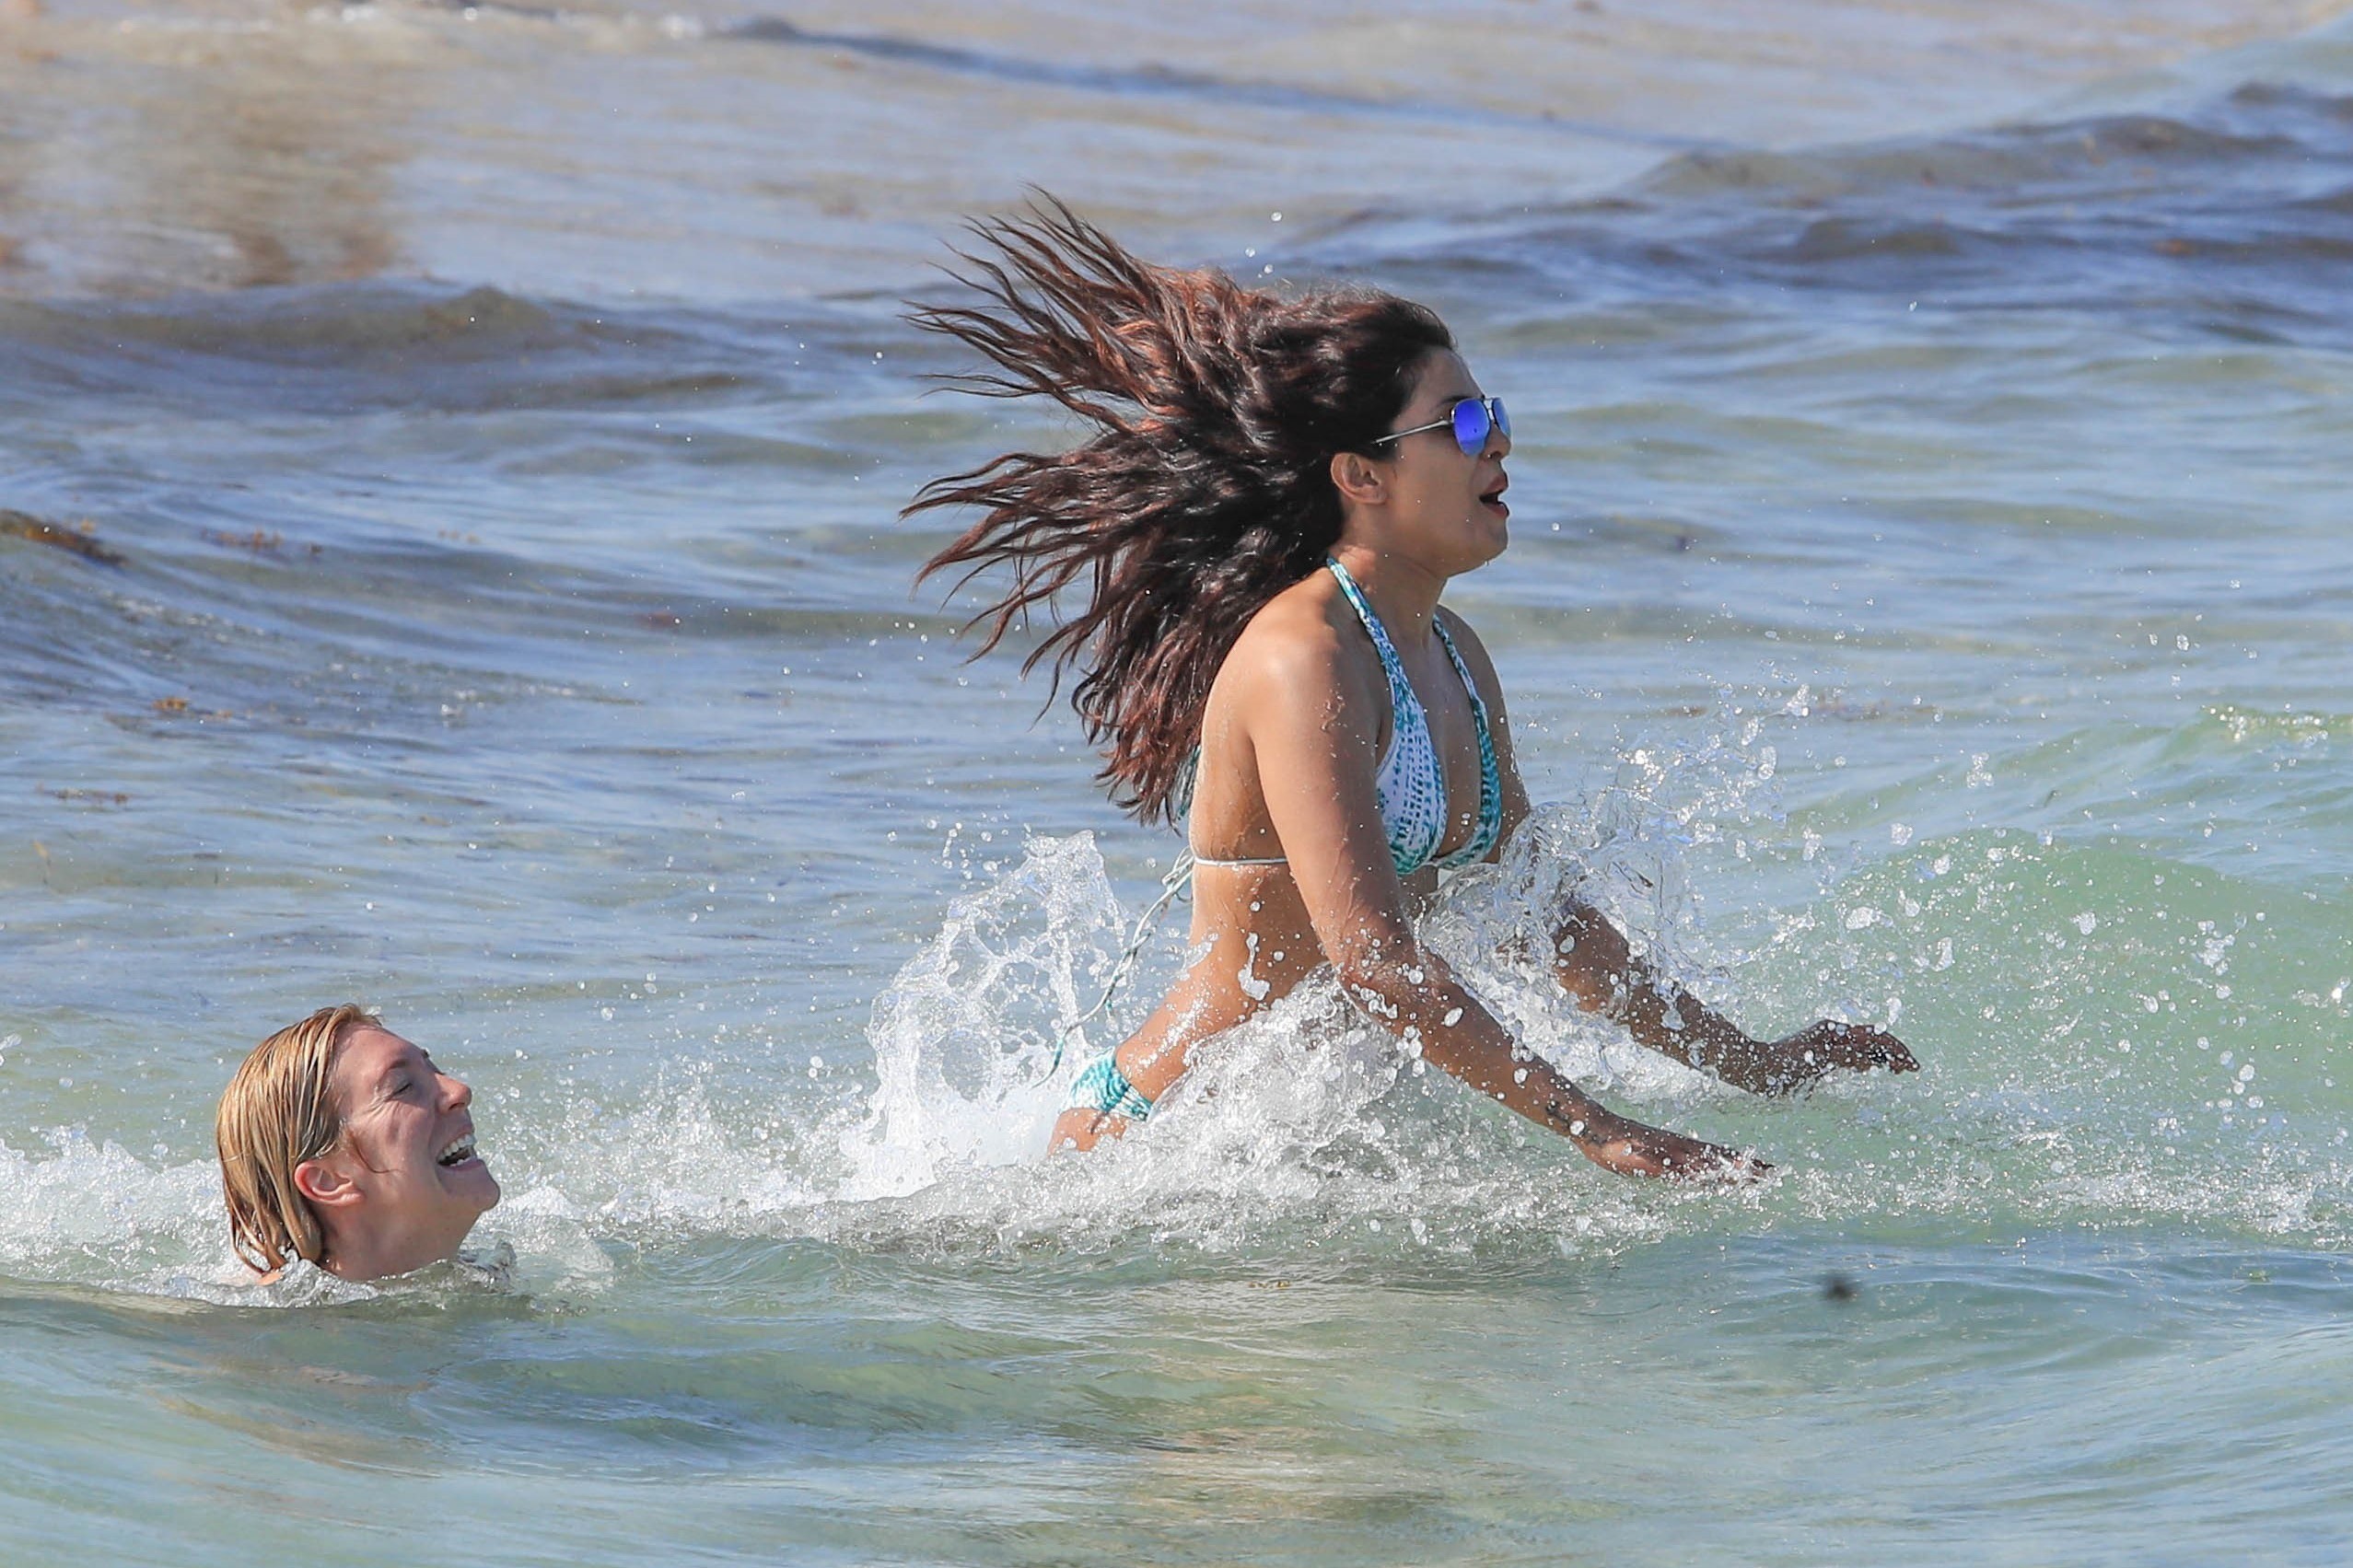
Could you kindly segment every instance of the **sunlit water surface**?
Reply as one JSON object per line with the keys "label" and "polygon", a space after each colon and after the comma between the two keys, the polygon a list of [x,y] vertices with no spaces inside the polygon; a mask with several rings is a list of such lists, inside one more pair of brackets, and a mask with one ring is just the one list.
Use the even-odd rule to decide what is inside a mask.
{"label": "sunlit water surface", "polygon": [[[0,1550],[11,1562],[2341,1562],[2353,1532],[2347,1033],[2353,973],[2353,551],[2343,529],[2353,412],[2353,36],[2316,5],[1718,6],[1192,7],[348,6],[0,6]],[[1008,205],[1029,180],[1070,195],[1155,254],[1276,279],[1364,278],[1435,304],[1515,417],[1513,551],[1451,594],[1497,654],[1541,816],[1503,865],[1456,882],[1428,932],[1531,1042],[1629,1111],[1761,1151],[1780,1174],[1732,1195],[1623,1182],[1409,1063],[1317,984],[1218,1049],[1141,1136],[1092,1162],[1035,1157],[1080,1051],[1053,1052],[1056,1023],[1090,1005],[1174,845],[1101,803],[1075,724],[1000,660],[964,666],[953,610],[909,584],[946,523],[893,520],[922,479],[1061,432],[1042,416],[922,395],[944,358],[898,322],[959,213]],[[268,1291],[235,1283],[208,1137],[227,1069],[266,1029],[344,997],[368,1001],[467,1077],[506,1197],[470,1266],[366,1292],[306,1273]],[[1597,1030],[1507,956],[1544,899],[1573,878],[1735,1016],[1776,1033],[1825,1012],[1894,1022],[1926,1068],[1777,1104],[1743,1098]],[[1181,962],[1181,919],[1158,934],[1099,1047]]]}

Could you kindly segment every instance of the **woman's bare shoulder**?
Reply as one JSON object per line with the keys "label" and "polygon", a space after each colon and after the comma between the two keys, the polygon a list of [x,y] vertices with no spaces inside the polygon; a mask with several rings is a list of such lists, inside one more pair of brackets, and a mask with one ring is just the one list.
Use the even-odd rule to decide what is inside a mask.
{"label": "woman's bare shoulder", "polygon": [[1246,716],[1296,715],[1305,708],[1328,715],[1336,707],[1352,707],[1379,678],[1378,665],[1360,638],[1349,639],[1354,617],[1326,575],[1318,573],[1277,595],[1251,620],[1229,651],[1214,682],[1208,703],[1213,714],[1229,720]]}
{"label": "woman's bare shoulder", "polygon": [[1213,683],[1204,721],[1205,748],[1220,751],[1240,741],[1264,757],[1263,747],[1271,740],[1284,752],[1320,735],[1327,746],[1342,749],[1380,745],[1389,713],[1386,677],[1371,646],[1356,626],[1354,612],[1322,573],[1284,591],[1256,614],[1236,640]]}
{"label": "woman's bare shoulder", "polygon": [[1348,673],[1350,649],[1332,609],[1341,598],[1321,573],[1282,591],[1255,614],[1238,637],[1222,668],[1217,684],[1256,688],[1267,683],[1330,685]]}

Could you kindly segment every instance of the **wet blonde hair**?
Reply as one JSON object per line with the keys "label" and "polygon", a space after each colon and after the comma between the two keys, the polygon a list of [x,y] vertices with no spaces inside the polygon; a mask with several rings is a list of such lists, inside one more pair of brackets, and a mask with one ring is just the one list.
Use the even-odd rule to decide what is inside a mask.
{"label": "wet blonde hair", "polygon": [[363,1026],[380,1027],[380,1019],[356,1005],[326,1007],[263,1040],[241,1063],[224,1092],[216,1113],[215,1138],[235,1249],[248,1265],[267,1275],[299,1259],[323,1265],[327,1240],[318,1214],[296,1185],[296,1168],[333,1150],[343,1132],[343,1109],[332,1092],[332,1074],[339,1051],[353,1031]]}

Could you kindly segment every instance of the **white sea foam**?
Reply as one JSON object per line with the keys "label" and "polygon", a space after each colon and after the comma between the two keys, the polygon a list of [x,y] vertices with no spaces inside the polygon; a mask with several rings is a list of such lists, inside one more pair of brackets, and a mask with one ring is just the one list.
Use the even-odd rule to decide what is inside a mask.
{"label": "white sea foam", "polygon": [[[2326,1059],[2265,1051],[2257,1105],[2234,1058],[2218,1092],[2212,1053],[2174,1049],[2181,1008],[2242,1009],[2213,978],[2267,963],[2294,927],[2254,921],[2210,874],[2172,871],[2171,904],[2144,910],[2098,889],[2149,881],[2140,865],[2006,836],[1923,837],[1896,859],[1842,871],[1836,854],[1806,860],[1778,812],[1765,728],[1728,708],[1695,740],[1633,747],[1592,798],[1536,812],[1497,863],[1452,879],[1422,932],[1519,1040],[1612,1103],[1646,1119],[1756,1147],[1782,1169],[1765,1188],[1728,1195],[1605,1178],[1552,1136],[1484,1105],[1361,1016],[1321,976],[1202,1051],[1150,1121],[1089,1157],[1043,1158],[1046,1132],[1080,1066],[1145,1010],[1185,958],[1181,910],[1147,943],[1145,965],[1113,1009],[1056,1044],[1099,995],[1131,928],[1091,835],[1032,838],[1012,864],[975,881],[872,1004],[870,1087],[858,1097],[716,1097],[709,1061],[672,1059],[645,1089],[612,1106],[579,1092],[483,1106],[486,1142],[508,1194],[477,1239],[513,1249],[515,1286],[559,1295],[604,1289],[615,1243],[661,1246],[699,1237],[809,1237],[891,1249],[1158,1246],[1200,1251],[1603,1249],[1726,1225],[1902,1223],[1910,1214],[1975,1228],[2160,1217],[2324,1242],[2347,1230],[2346,1178],[2327,1127],[2310,1122]],[[213,1165],[153,1163],[69,1129],[39,1153],[0,1147],[0,1262],[9,1272],[210,1300],[296,1304],[347,1298],[297,1272],[268,1291],[245,1285],[227,1246]],[[1571,896],[1598,903],[1670,972],[1739,1016],[1789,1016],[1875,998],[1880,1016],[1924,1019],[1922,1077],[1846,1079],[1795,1103],[1756,1101],[1637,1045],[1569,1003],[1547,972],[1557,912]],[[1880,912],[1868,923],[1772,911],[1753,946],[1713,931],[1702,883],[1775,858],[1823,903]],[[2037,990],[1986,992],[1987,962],[2037,956],[2059,940],[2081,944]],[[2130,993],[2134,1050],[2082,1045],[2123,1033],[2084,1021],[2083,992]],[[1985,994],[2013,995],[2013,1010],[1977,1040],[1955,1036]],[[2313,1027],[2344,1009],[2311,992]],[[1784,711],[1775,725],[1823,722]]]}

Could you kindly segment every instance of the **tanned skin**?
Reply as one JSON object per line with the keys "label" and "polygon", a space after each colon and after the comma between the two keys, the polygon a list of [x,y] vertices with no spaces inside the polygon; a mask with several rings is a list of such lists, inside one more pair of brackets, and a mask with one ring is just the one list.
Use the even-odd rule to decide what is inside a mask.
{"label": "tanned skin", "polygon": [[[1509,1109],[1566,1136],[1594,1164],[1625,1174],[1723,1179],[1754,1179],[1769,1168],[1761,1159],[1613,1113],[1521,1046],[1415,937],[1411,916],[1436,892],[1436,869],[1397,877],[1379,813],[1374,781],[1392,727],[1391,694],[1377,652],[1331,574],[1318,571],[1276,597],[1246,628],[1218,672],[1207,705],[1190,830],[1199,854],[1217,860],[1282,856],[1284,865],[1196,868],[1191,939],[1203,954],[1114,1057],[1124,1076],[1155,1100],[1183,1074],[1193,1048],[1279,1000],[1327,961],[1354,1002],[1423,1058]],[[1487,707],[1502,785],[1505,842],[1531,809],[1513,756],[1505,699],[1488,656],[1470,626],[1438,605],[1449,579],[1496,559],[1508,543],[1507,436],[1494,432],[1481,453],[1465,455],[1448,428],[1399,439],[1379,459],[1343,453],[1330,461],[1346,519],[1334,552],[1381,619],[1424,709],[1445,778],[1450,815],[1441,855],[1474,836],[1481,775],[1473,705],[1432,628],[1442,614]],[[1598,910],[1576,901],[1558,912],[1552,968],[1579,1006],[1620,1022],[1635,1040],[1754,1093],[1789,1093],[1837,1070],[1917,1070],[1903,1043],[1877,1028],[1823,1019],[1781,1040],[1759,1040],[1656,975]],[[1440,351],[1424,361],[1398,430],[1439,421],[1481,390],[1459,354]],[[1074,1107],[1056,1121],[1051,1146],[1079,1151],[1125,1131],[1126,1119]]]}

